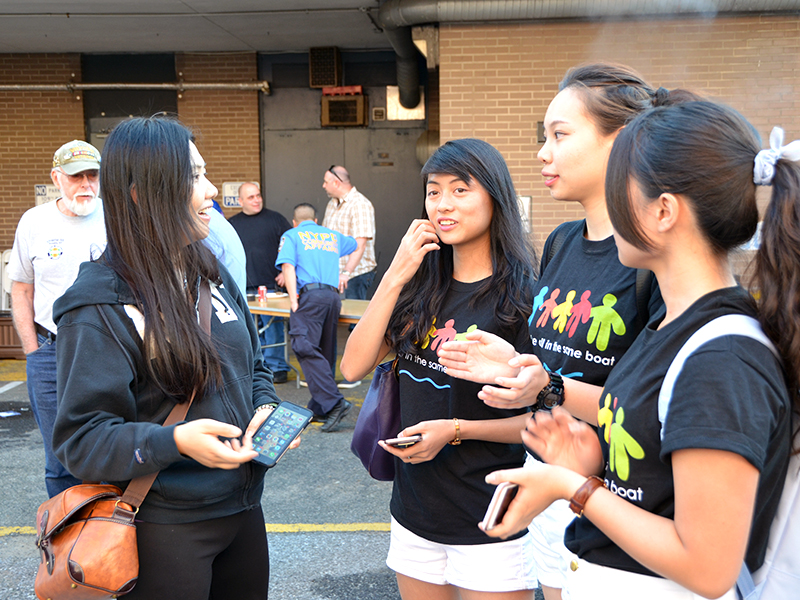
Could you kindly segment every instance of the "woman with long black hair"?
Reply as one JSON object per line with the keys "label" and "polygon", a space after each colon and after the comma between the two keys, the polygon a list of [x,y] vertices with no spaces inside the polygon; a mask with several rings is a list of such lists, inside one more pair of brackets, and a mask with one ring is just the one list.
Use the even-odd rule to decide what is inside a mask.
{"label": "woman with long black hair", "polygon": [[[205,600],[209,598],[266,599],[268,590],[269,562],[261,499],[265,469],[255,462],[249,439],[277,401],[270,372],[263,366],[258,338],[244,298],[232,278],[200,241],[207,236],[215,188],[206,178],[204,162],[192,140],[191,132],[176,121],[159,118],[138,118],[120,123],[106,139],[100,175],[108,242],[106,252],[95,262],[83,264],[76,282],[53,307],[59,326],[58,377],[59,410],[53,440],[58,457],[73,474],[85,480],[114,482],[124,488],[132,478],[159,472],[136,517],[140,569],[137,585],[127,598]],[[175,404],[193,400],[185,421],[169,427],[161,426]],[[200,325],[201,287],[210,288],[211,320],[209,336]]]}
{"label": "woman with long black hair", "polygon": [[398,458],[391,503],[392,535],[387,564],[395,571],[403,600],[503,598],[509,600],[531,600],[536,584],[531,561],[529,535],[520,533],[498,544],[476,528],[492,496],[493,487],[483,480],[490,471],[524,464],[520,433],[526,418],[526,410],[498,410],[474,401],[478,385],[450,377],[437,361],[436,350],[446,340],[457,338],[476,327],[495,333],[523,352],[530,349],[526,323],[532,298],[530,292],[534,280],[533,255],[524,230],[511,177],[500,153],[488,143],[470,138],[447,142],[432,155],[421,171],[425,185],[423,217],[412,222],[365,313],[348,340],[340,369],[348,381],[362,378],[393,350],[398,356],[402,436],[421,434],[422,440],[404,450],[381,445]]}

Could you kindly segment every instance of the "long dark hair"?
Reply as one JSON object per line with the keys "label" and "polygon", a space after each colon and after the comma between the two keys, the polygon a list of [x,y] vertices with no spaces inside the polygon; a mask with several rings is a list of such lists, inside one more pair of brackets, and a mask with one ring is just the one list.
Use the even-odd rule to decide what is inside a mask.
{"label": "long dark hair", "polygon": [[[495,299],[496,315],[501,326],[511,327],[529,315],[532,303],[532,288],[535,278],[535,253],[523,225],[512,179],[502,155],[490,144],[478,139],[460,139],[445,143],[428,159],[421,172],[425,184],[429,174],[441,173],[455,176],[467,183],[477,181],[485,188],[492,200],[493,215],[490,227],[492,274],[477,291],[473,299],[473,306],[479,299],[489,296]],[[423,342],[432,325],[433,319],[442,306],[453,277],[453,251],[451,246],[440,243],[440,250],[428,253],[411,281],[403,288],[389,323],[387,340],[398,353],[410,352],[415,343]],[[428,218],[423,200],[422,218]]]}
{"label": "long dark hair", "polygon": [[[630,187],[635,181],[646,199],[654,199],[664,192],[683,195],[691,205],[700,230],[714,251],[723,256],[755,235],[757,224],[756,187],[753,181],[754,160],[761,146],[757,131],[734,109],[708,101],[694,101],[656,108],[636,118],[617,137],[610,155],[606,181],[606,197],[610,218],[617,233],[637,248],[644,250],[652,247],[634,215]],[[760,320],[765,331],[783,354],[791,389],[797,390],[800,376],[800,166],[780,159],[776,166],[771,199],[763,221],[761,244],[756,256],[754,279],[760,298]],[[800,406],[795,392],[795,403]]]}
{"label": "long dark hair", "polygon": [[200,235],[194,218],[191,203],[193,188],[193,170],[190,152],[191,132],[176,120],[152,117],[130,119],[117,125],[106,140],[102,155],[100,177],[108,244],[102,259],[128,284],[145,319],[143,350],[146,368],[152,378],[167,396],[176,401],[184,401],[194,390],[200,395],[216,386],[221,378],[218,354],[198,324],[196,305],[200,280],[219,282],[218,266],[212,254],[198,239]]}

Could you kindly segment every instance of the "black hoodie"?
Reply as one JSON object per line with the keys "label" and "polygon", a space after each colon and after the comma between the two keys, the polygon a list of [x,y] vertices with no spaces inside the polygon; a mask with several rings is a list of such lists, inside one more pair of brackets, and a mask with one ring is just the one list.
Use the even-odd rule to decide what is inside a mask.
{"label": "black hoodie", "polygon": [[[135,302],[129,286],[110,268],[98,262],[82,264],[76,281],[54,305],[54,319],[58,325],[57,366],[58,413],[53,434],[53,446],[60,461],[74,476],[91,481],[110,481],[124,488],[132,478],[160,471],[138,514],[140,520],[158,523],[188,523],[230,515],[260,505],[265,468],[252,461],[233,470],[211,469],[179,453],[173,435],[174,427],[161,426],[173,407],[149,376],[144,366],[142,339],[129,313]],[[211,285],[212,299],[211,334],[220,356],[223,384],[214,394],[195,399],[185,420],[206,418],[232,424],[244,431],[258,406],[278,400],[269,370],[263,365],[258,337],[247,304],[228,272],[221,266],[222,286]],[[123,347],[115,340],[98,311],[102,309]]]}

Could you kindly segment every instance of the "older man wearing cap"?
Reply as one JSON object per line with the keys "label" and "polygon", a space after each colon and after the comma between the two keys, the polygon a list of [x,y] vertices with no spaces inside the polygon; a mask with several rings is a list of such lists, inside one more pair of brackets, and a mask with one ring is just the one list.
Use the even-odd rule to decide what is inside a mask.
{"label": "older man wearing cap", "polygon": [[87,142],[75,140],[62,146],[54,155],[51,177],[61,196],[55,201],[29,209],[19,221],[8,269],[11,281],[12,317],[27,359],[27,385],[31,406],[44,440],[45,458],[45,483],[50,497],[79,482],[63,467],[53,453],[51,439],[56,410],[56,326],[52,318],[52,303],[68,289],[76,278],[80,264],[100,255],[106,244],[105,225],[101,199],[97,196],[99,187],[100,152]]}

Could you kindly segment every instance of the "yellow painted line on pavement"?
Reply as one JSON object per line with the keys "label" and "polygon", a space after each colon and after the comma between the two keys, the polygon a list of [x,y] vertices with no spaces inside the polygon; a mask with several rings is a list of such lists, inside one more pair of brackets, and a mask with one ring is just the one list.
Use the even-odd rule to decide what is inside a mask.
{"label": "yellow painted line on pavement", "polygon": [[[328,533],[335,532],[365,532],[369,531],[384,532],[390,532],[390,523],[335,523],[313,524],[275,524],[267,523],[265,526],[268,533],[289,533],[312,532]],[[36,529],[33,527],[0,527],[0,537],[6,537],[16,535],[36,535]]]}
{"label": "yellow painted line on pavement", "polygon": [[338,523],[316,524],[273,524],[267,523],[266,528],[267,532],[274,533],[322,532],[358,532],[369,531],[390,532],[390,523]]}
{"label": "yellow painted line on pavement", "polygon": [[36,535],[36,529],[33,527],[0,527],[0,537],[15,535]]}
{"label": "yellow painted line on pavement", "polygon": [[0,381],[27,381],[26,368],[26,360],[19,360],[5,359],[0,361]]}

